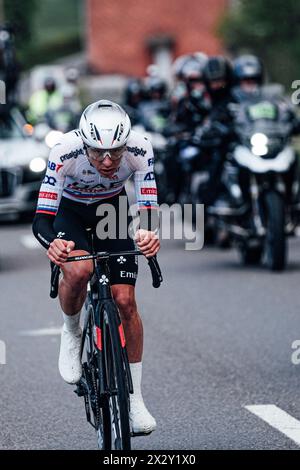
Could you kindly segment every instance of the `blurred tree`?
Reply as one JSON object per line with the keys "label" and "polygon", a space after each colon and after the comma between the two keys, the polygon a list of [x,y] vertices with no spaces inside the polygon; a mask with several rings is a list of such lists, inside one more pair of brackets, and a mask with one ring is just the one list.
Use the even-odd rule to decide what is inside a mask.
{"label": "blurred tree", "polygon": [[36,64],[51,62],[59,58],[72,53],[82,50],[80,23],[84,0],[44,0],[40,1],[36,0],[0,0],[0,14],[2,5],[4,21],[13,27],[15,35],[15,41],[18,58],[22,64],[23,69],[29,68]]}
{"label": "blurred tree", "polygon": [[256,54],[261,57],[265,64],[269,78],[285,84],[290,90],[292,81],[300,78],[300,4],[299,0],[237,0],[233,5],[221,23],[219,31],[227,47],[234,55],[245,52],[251,52]]}
{"label": "blurred tree", "polygon": [[20,60],[24,59],[29,50],[33,36],[32,32],[33,28],[34,19],[38,9],[39,4],[37,0],[4,0],[3,4],[4,18],[6,23],[13,27],[15,35],[15,41],[16,47]]}

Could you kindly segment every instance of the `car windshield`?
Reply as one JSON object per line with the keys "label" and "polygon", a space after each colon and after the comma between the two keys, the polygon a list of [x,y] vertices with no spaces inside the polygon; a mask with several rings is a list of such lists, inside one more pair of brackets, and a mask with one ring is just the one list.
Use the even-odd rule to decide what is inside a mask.
{"label": "car windshield", "polygon": [[7,139],[20,138],[24,137],[24,136],[21,129],[20,128],[16,123],[11,116],[1,116],[0,114],[0,139]]}

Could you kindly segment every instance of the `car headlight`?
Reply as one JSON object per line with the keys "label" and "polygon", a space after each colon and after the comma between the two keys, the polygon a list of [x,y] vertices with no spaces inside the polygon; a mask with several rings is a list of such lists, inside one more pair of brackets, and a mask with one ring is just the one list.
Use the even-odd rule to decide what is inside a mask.
{"label": "car headlight", "polygon": [[60,142],[62,135],[63,137],[63,132],[59,131],[52,130],[46,135],[45,140],[46,145],[50,148],[53,148],[56,144]]}
{"label": "car headlight", "polygon": [[267,154],[268,152],[268,138],[265,134],[261,133],[256,133],[254,134],[253,134],[250,140],[251,146],[252,144],[252,148],[251,150],[254,155],[258,156],[262,156]]}
{"label": "car headlight", "polygon": [[44,171],[46,167],[46,163],[44,159],[40,157],[36,157],[32,159],[29,165],[30,170],[35,173],[43,172]]}

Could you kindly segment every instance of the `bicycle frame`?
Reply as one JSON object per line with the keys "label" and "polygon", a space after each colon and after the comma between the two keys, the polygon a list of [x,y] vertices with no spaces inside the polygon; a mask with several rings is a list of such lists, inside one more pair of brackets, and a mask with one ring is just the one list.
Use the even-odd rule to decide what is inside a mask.
{"label": "bicycle frame", "polygon": [[[110,304],[116,312],[117,311],[116,306],[111,293],[109,278],[109,270],[108,265],[109,255],[105,256],[105,254],[101,253],[101,258],[94,259],[94,273],[88,285],[88,298],[93,307],[94,317],[94,341],[99,353],[101,363],[103,364],[102,339],[102,334],[103,328],[105,307]],[[127,352],[125,347],[126,345],[124,332],[121,320],[119,315],[117,315],[117,319],[123,358],[126,369],[127,380],[129,393],[133,393],[133,388]],[[107,393],[109,388],[107,381],[107,377],[102,367],[100,369],[100,381],[99,385],[100,389],[100,395]],[[82,339],[81,357],[83,352],[83,348],[89,317],[87,316]],[[105,311],[112,311],[108,307]]]}

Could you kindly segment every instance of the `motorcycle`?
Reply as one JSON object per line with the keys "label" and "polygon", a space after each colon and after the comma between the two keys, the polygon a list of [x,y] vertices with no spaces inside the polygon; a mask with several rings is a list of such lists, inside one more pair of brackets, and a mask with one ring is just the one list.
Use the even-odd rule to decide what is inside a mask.
{"label": "motorcycle", "polygon": [[299,221],[299,190],[297,156],[291,144],[292,125],[278,103],[262,99],[254,103],[242,103],[239,107],[234,120],[235,141],[225,163],[222,180],[227,196],[225,203],[219,200],[215,205],[208,208],[210,214],[217,218],[218,224],[229,232],[240,254],[241,259],[244,264],[260,264],[263,260],[271,271],[281,271],[285,268],[287,259],[287,235],[292,235]]}

